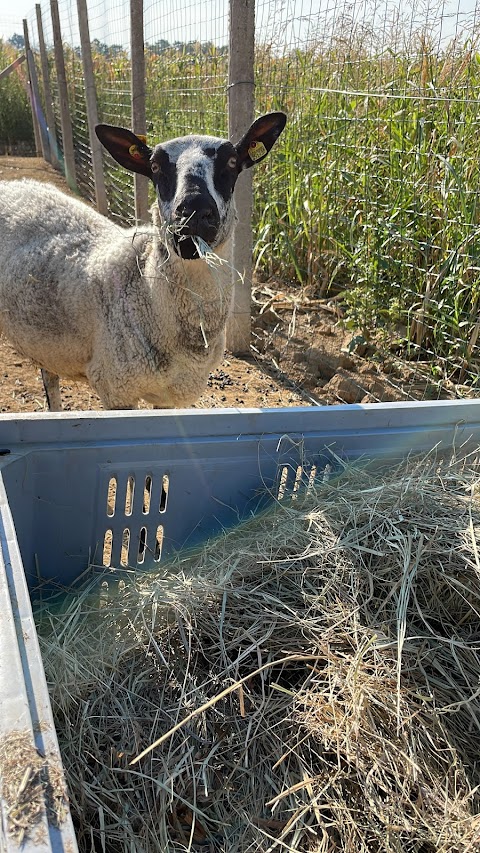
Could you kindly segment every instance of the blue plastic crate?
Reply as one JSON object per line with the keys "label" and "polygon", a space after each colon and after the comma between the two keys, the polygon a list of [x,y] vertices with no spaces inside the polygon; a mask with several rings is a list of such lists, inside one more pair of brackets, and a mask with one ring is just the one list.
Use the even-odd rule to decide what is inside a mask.
{"label": "blue plastic crate", "polygon": [[[480,446],[480,400],[257,410],[216,410],[58,414],[0,415],[0,738],[16,730],[27,730],[37,748],[60,762],[57,742],[30,603],[40,585],[71,584],[91,562],[116,568],[124,564],[146,570],[167,559],[173,552],[196,545],[221,529],[232,526],[274,497],[285,499],[339,458],[403,458],[412,452],[427,452],[434,447],[472,449]],[[35,841],[23,843],[22,851],[76,851],[72,822],[68,814],[60,831],[45,822]],[[6,833],[5,803],[0,803],[0,851],[9,853],[19,848]]]}

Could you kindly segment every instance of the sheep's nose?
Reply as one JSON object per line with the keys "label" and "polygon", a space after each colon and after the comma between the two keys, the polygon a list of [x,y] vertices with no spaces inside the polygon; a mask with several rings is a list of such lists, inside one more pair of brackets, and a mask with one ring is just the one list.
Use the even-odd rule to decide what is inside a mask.
{"label": "sheep's nose", "polygon": [[210,203],[200,196],[188,201],[186,201],[178,205],[174,213],[174,219],[181,227],[182,234],[203,237],[207,242],[213,238],[219,226],[219,216],[214,202]]}
{"label": "sheep's nose", "polygon": [[175,218],[182,222],[184,229],[193,233],[196,227],[206,227],[214,225],[216,220],[214,210],[210,207],[205,207],[197,210],[191,207],[183,206],[179,209],[177,209]]}
{"label": "sheep's nose", "polygon": [[210,225],[214,225],[216,221],[216,217],[215,212],[212,207],[206,207],[199,210],[196,215],[198,221],[202,224]]}

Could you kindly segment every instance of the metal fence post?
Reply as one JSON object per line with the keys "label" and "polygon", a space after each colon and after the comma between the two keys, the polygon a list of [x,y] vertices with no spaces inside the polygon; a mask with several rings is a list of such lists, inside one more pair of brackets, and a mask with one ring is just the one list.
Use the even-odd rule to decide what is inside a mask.
{"label": "metal fence post", "polygon": [[[144,54],[144,29],[143,0],[130,0],[131,52],[131,107],[132,129],[137,134],[146,135],[145,59]],[[148,179],[135,173],[134,177],[135,199],[135,213],[137,222],[145,222],[149,220],[148,207]]]}
{"label": "metal fence post", "polygon": [[98,112],[89,28],[87,6],[86,0],[77,0],[77,6],[81,45],[82,61],[85,84],[85,91],[87,115],[94,181],[95,186],[96,204],[98,211],[103,214],[107,213],[108,209],[103,167],[102,146],[95,132],[95,127],[98,123]]}
{"label": "metal fence post", "polygon": [[[232,142],[237,142],[252,123],[254,115],[254,48],[255,26],[255,0],[230,0],[229,43],[229,82],[228,95],[229,135]],[[252,217],[253,203],[252,170],[248,170],[239,176],[235,192],[238,221],[234,232],[232,258],[234,281],[233,312],[227,327],[227,348],[234,353],[244,354],[249,352],[250,343],[251,319],[252,245]]]}
{"label": "metal fence post", "polygon": [[50,79],[47,53],[45,43],[41,7],[40,3],[35,5],[39,43],[40,59],[42,74],[45,109],[49,142],[49,147],[50,161],[54,168],[59,169],[60,165],[58,158],[58,145],[56,133],[55,120],[50,83]]}
{"label": "metal fence post", "polygon": [[55,62],[57,78],[62,136],[65,176],[69,187],[77,192],[72,124],[69,111],[67,83],[59,13],[57,0],[50,0],[54,45]]}

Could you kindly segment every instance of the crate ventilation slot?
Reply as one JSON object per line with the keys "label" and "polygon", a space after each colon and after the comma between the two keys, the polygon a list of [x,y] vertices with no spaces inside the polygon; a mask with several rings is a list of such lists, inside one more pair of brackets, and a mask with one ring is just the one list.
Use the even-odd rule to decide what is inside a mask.
{"label": "crate ventilation slot", "polygon": [[[113,567],[117,560],[121,567],[143,565],[148,555],[155,562],[159,562],[161,558],[164,534],[164,525],[158,523],[158,516],[166,513],[169,490],[169,477],[165,474],[159,477],[149,474],[141,478],[131,473],[121,487],[118,477],[112,476],[108,482],[106,501],[106,516],[110,523],[104,534],[102,562],[105,567]],[[137,526],[133,521],[140,513],[143,521]]]}
{"label": "crate ventilation slot", "polygon": [[321,469],[316,465],[309,466],[305,465],[283,465],[279,471],[277,481],[277,492],[276,496],[279,501],[290,499],[295,500],[301,491],[308,494],[313,490],[316,479],[320,476],[324,481],[328,476],[331,467],[328,465]]}

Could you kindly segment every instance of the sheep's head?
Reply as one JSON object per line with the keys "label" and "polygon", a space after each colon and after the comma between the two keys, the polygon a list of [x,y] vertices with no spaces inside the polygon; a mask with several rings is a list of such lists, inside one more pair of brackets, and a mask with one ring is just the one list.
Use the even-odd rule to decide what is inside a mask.
{"label": "sheep's head", "polygon": [[173,139],[150,148],[143,139],[127,129],[102,124],[96,127],[97,136],[116,161],[129,170],[145,175],[152,181],[155,188],[159,212],[174,250],[181,258],[194,259],[199,258],[195,237],[201,238],[215,251],[230,237],[234,220],[233,190],[239,173],[263,160],[284,128],[286,121],[286,114],[275,112],[257,119],[237,144],[216,137],[193,135]]}

